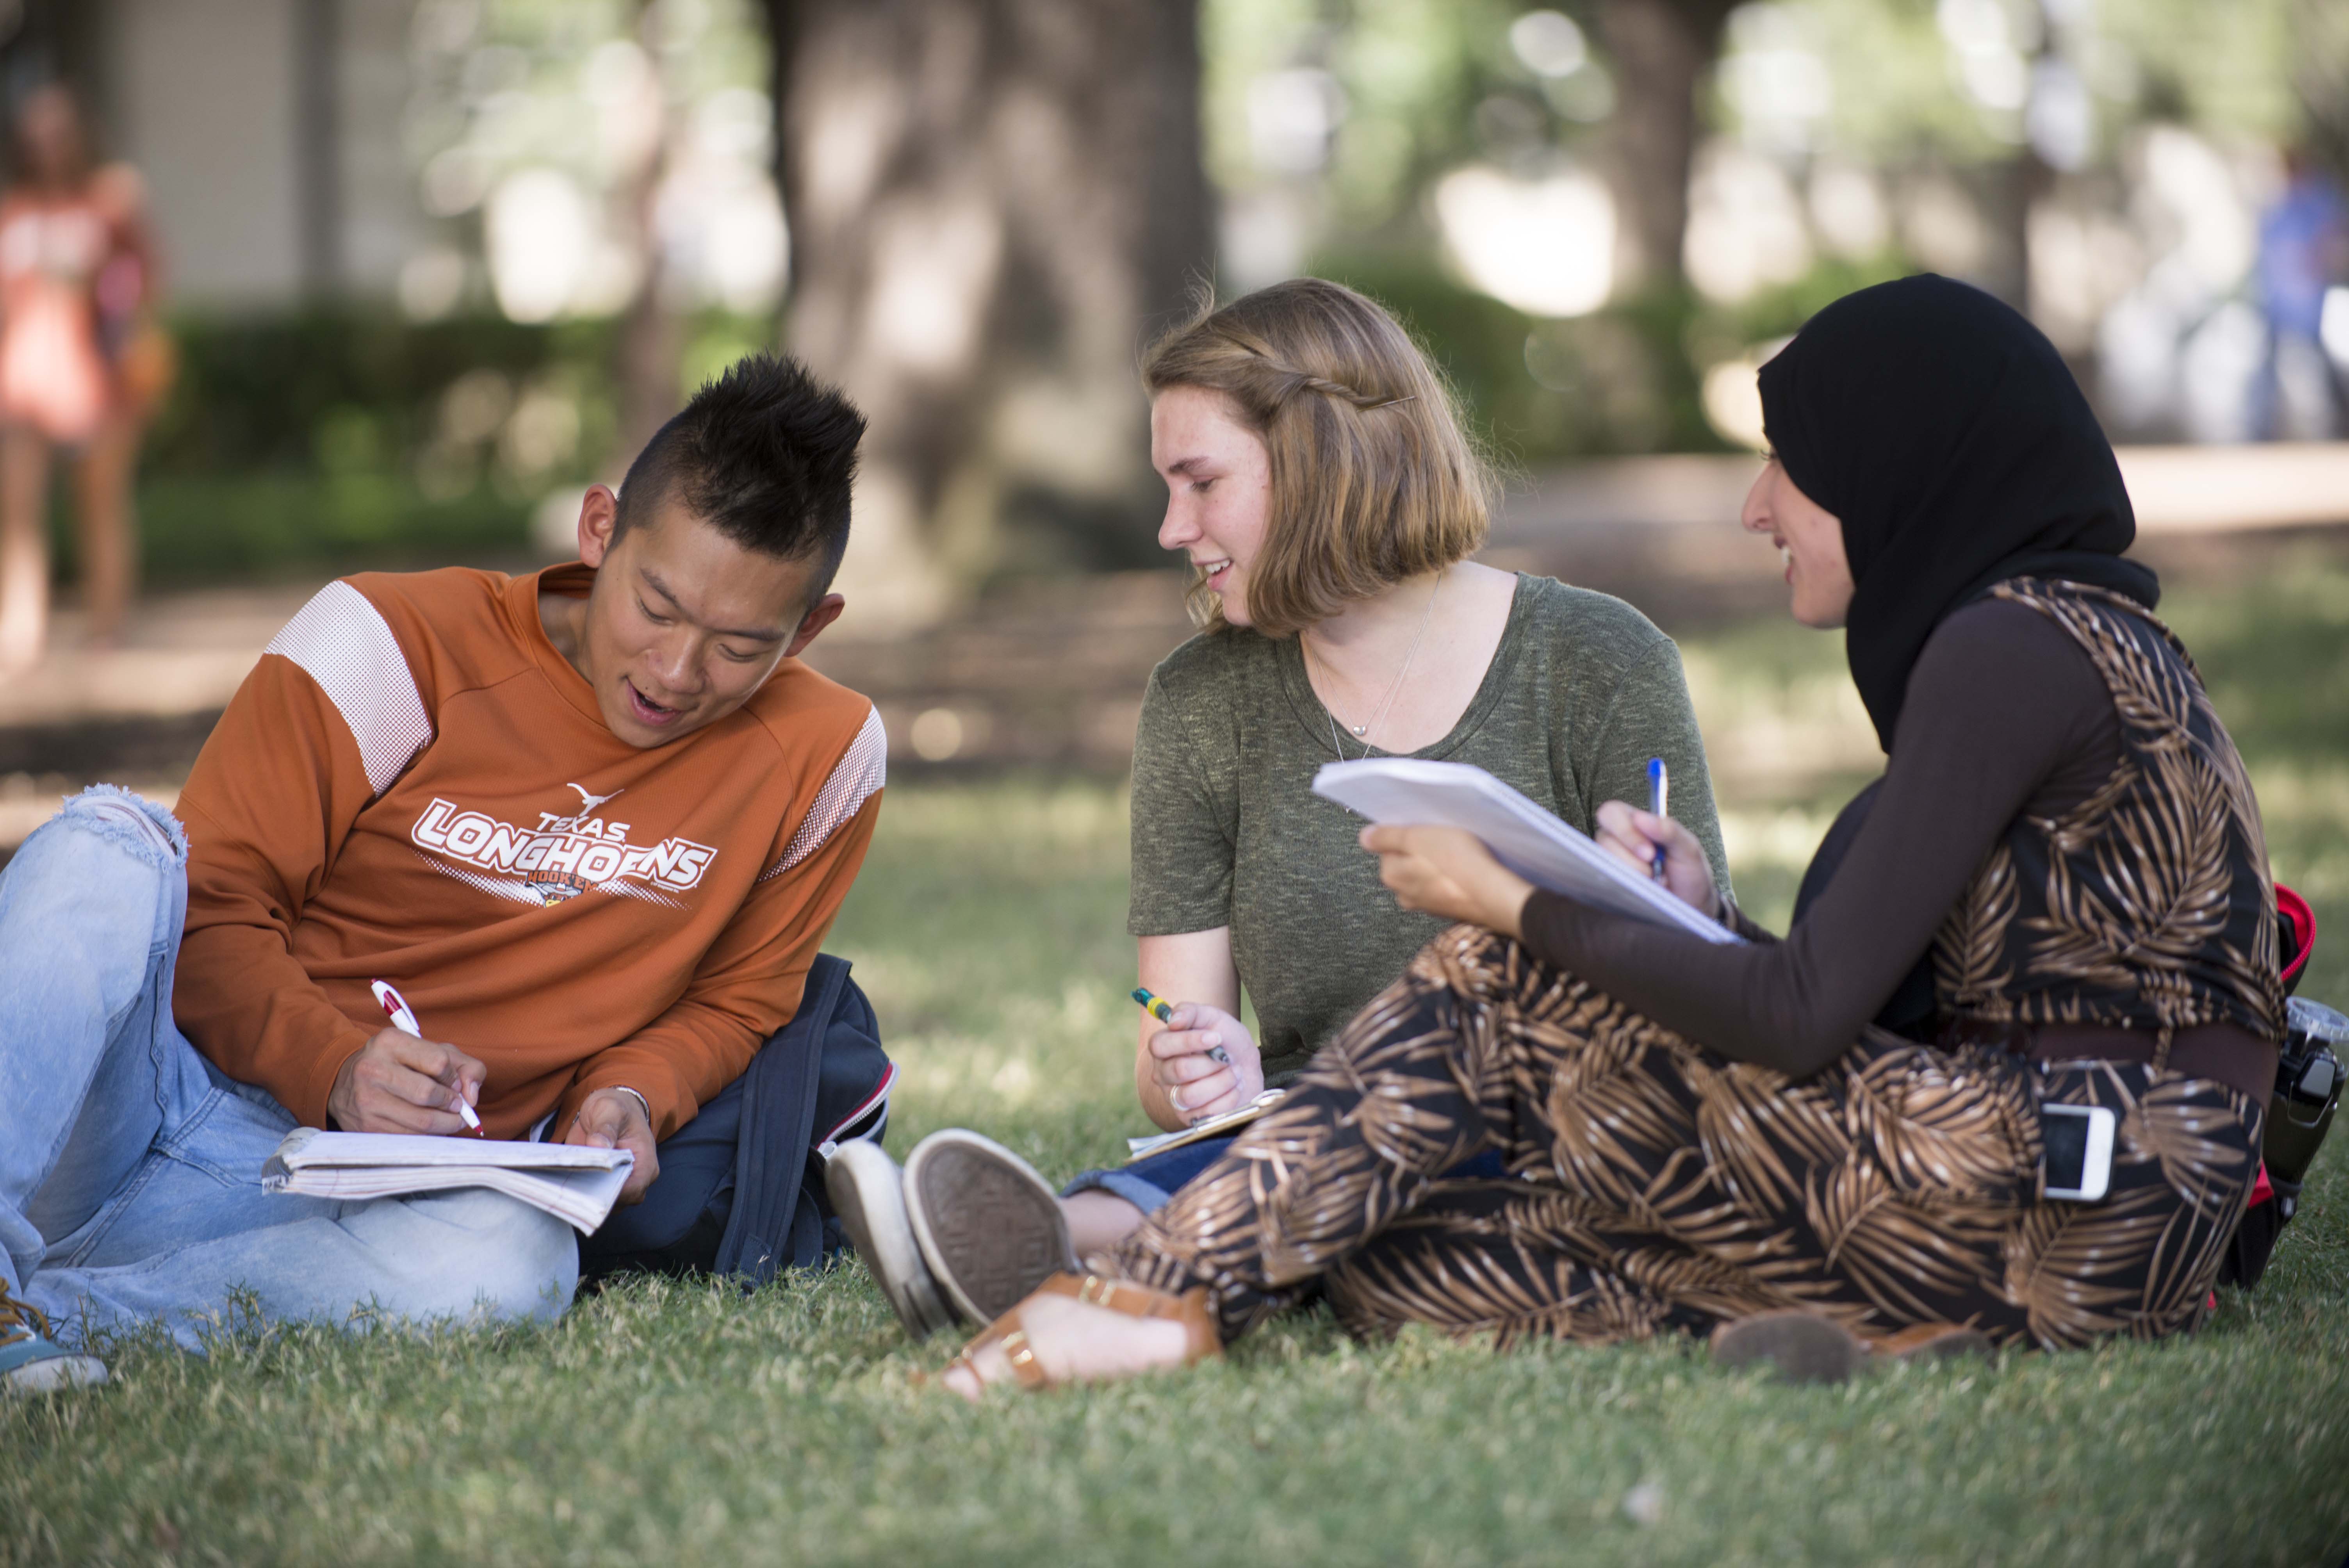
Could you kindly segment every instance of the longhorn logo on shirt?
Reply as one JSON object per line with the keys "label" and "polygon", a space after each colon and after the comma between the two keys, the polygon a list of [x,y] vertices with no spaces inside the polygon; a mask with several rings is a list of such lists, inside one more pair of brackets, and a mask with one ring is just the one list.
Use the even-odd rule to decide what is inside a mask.
{"label": "longhorn logo on shirt", "polygon": [[410,837],[436,868],[495,895],[541,906],[560,903],[590,890],[677,905],[667,894],[697,886],[717,853],[716,848],[673,836],[647,847],[630,842],[631,823],[602,820],[596,814],[623,790],[598,797],[575,783],[565,786],[581,797],[576,814],[541,812],[533,828],[518,827],[435,797],[411,828]]}
{"label": "longhorn logo on shirt", "polygon": [[567,788],[580,795],[581,804],[577,819],[583,820],[596,814],[604,805],[625,792],[625,789],[605,795],[595,796],[576,782],[565,784]]}

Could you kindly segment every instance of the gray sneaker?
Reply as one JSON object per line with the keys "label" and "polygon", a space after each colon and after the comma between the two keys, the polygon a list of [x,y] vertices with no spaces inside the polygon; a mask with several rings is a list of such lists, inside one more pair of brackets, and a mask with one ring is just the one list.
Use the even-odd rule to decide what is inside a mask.
{"label": "gray sneaker", "polygon": [[990,1324],[1056,1273],[1078,1271],[1070,1232],[1056,1192],[1025,1161],[989,1139],[961,1129],[933,1133],[912,1150],[905,1170],[905,1202],[916,1238],[941,1292],[956,1309],[976,1325]]}
{"label": "gray sneaker", "polygon": [[9,1396],[26,1396],[78,1387],[103,1386],[109,1378],[105,1364],[94,1357],[71,1353],[47,1337],[50,1326],[45,1314],[11,1295],[5,1285],[0,1285],[0,1392]]}
{"label": "gray sneaker", "polygon": [[1766,1365],[1780,1380],[1796,1383],[1842,1383],[1866,1363],[1868,1345],[1847,1328],[1819,1314],[1796,1308],[1765,1310],[1717,1325],[1710,1337],[1710,1353],[1714,1363],[1734,1369]]}
{"label": "gray sneaker", "polygon": [[909,1225],[901,1173],[895,1162],[876,1145],[862,1139],[842,1141],[825,1163],[826,1193],[854,1248],[910,1336],[917,1341],[957,1324],[953,1311],[943,1301]]}

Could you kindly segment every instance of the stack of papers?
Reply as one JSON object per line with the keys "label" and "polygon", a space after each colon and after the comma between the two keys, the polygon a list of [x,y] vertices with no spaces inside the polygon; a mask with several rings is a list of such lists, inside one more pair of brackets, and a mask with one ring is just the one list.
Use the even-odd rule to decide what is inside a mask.
{"label": "stack of papers", "polygon": [[1744,939],[1692,908],[1578,830],[1483,769],[1464,764],[1401,758],[1379,758],[1326,764],[1316,774],[1313,791],[1381,824],[1446,826],[1465,830],[1479,838],[1501,862],[1536,885],[1614,913],[1671,927],[1713,944],[1736,944]]}
{"label": "stack of papers", "polygon": [[289,1134],[264,1166],[263,1187],[268,1191],[348,1200],[370,1199],[479,1186],[508,1194],[570,1223],[585,1234],[592,1234],[607,1216],[634,1166],[629,1150],[454,1137],[334,1132],[305,1128]]}

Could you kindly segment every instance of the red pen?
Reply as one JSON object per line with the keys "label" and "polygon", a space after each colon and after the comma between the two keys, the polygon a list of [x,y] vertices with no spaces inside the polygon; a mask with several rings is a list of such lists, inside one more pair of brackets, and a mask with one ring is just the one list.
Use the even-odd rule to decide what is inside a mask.
{"label": "red pen", "polygon": [[[371,990],[395,1028],[414,1037],[421,1037],[420,1026],[414,1014],[398,991],[388,982],[379,979],[371,982]],[[480,1135],[482,1130],[479,1117],[460,1088],[457,1094],[457,1109],[466,1126]]]}

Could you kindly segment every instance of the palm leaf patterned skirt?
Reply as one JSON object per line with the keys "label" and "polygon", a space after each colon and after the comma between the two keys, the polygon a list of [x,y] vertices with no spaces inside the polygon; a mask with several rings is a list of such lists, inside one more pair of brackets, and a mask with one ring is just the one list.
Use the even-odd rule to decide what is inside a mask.
{"label": "palm leaf patterned skirt", "polygon": [[[1439,935],[1226,1154],[1094,1267],[1165,1289],[1207,1286],[1227,1340],[1319,1287],[1354,1333],[1376,1336],[1411,1321],[1512,1343],[1535,1336],[1596,1343],[1695,1331],[1764,1309],[1804,1306],[1872,1336],[1925,1321],[1971,1324],[2002,1344],[2072,1346],[2106,1336],[2161,1337],[2197,1323],[2255,1172],[2261,1109],[2228,1087],[2141,1065],[2095,1061],[2041,1065],[1989,1047],[1944,1051],[1875,1032],[1809,1080],[1722,1059],[1491,933],[1463,925]],[[2107,1106],[2118,1120],[2110,1191],[2095,1205],[2040,1198],[2040,1102]],[[1447,1179],[1443,1173],[1488,1149],[1500,1153],[1506,1179]]]}

